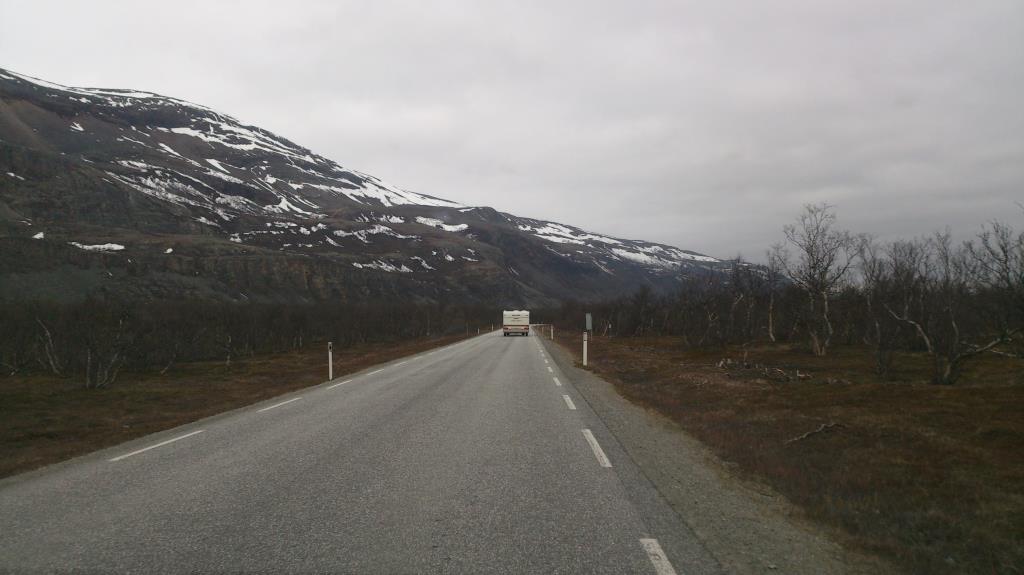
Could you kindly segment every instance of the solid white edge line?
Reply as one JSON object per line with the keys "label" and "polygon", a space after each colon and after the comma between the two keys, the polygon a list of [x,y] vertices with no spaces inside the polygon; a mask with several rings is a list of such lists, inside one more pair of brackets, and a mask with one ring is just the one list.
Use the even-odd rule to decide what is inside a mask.
{"label": "solid white edge line", "polygon": [[206,430],[197,430],[147,447],[119,456],[109,459],[108,462],[116,462],[132,456],[181,440],[204,432]]}
{"label": "solid white edge line", "polygon": [[352,380],[353,379],[349,379],[329,386],[325,389],[332,389],[341,385],[343,385],[351,382]]}
{"label": "solid white edge line", "polygon": [[560,386],[562,385],[558,377],[553,377],[554,382],[556,386]]}
{"label": "solid white edge line", "polygon": [[609,468],[613,466],[600,446],[590,429],[583,429],[582,432],[586,439],[599,463],[603,467]]}
{"label": "solid white edge line", "polygon": [[640,542],[648,557],[653,565],[657,575],[678,575],[656,539],[640,539]]}
{"label": "solid white edge line", "polygon": [[409,362],[407,361],[404,361],[394,364],[396,366],[400,366],[405,364]]}
{"label": "solid white edge line", "polygon": [[373,375],[381,372],[385,369],[382,368],[368,373],[365,375]]}
{"label": "solid white edge line", "polygon": [[302,397],[297,397],[278,403],[258,410],[258,412],[263,412],[279,407],[298,400],[302,399]]}
{"label": "solid white edge line", "polygon": [[569,395],[564,395],[563,393],[563,398],[569,410],[576,410],[576,407]]}

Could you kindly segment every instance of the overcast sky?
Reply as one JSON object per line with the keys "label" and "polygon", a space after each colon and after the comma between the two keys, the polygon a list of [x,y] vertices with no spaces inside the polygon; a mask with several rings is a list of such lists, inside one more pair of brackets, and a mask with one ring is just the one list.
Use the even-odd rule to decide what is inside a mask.
{"label": "overcast sky", "polygon": [[841,225],[885,237],[920,234],[949,225],[965,236],[996,216],[1020,227],[1024,217],[1024,105],[1024,0],[879,0],[665,1],[363,2],[16,1],[0,0],[0,67],[68,85],[143,89],[197,102],[275,132],[336,161],[408,189],[527,216],[554,220],[617,236],[658,241],[723,257],[741,253],[757,260],[806,202],[827,201],[837,206]]}

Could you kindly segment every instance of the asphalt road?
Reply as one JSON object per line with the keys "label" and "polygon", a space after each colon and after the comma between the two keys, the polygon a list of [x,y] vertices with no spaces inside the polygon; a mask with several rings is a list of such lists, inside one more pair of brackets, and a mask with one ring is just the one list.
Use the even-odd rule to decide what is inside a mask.
{"label": "asphalt road", "polygon": [[622,450],[536,337],[506,337],[493,333],[405,359],[0,482],[0,572],[105,572],[560,573],[713,573],[719,569]]}

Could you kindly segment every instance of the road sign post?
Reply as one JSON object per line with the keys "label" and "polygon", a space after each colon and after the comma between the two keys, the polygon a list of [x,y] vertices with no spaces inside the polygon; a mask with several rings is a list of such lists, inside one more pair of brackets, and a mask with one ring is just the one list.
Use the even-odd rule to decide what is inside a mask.
{"label": "road sign post", "polygon": [[329,381],[333,379],[333,342],[328,342],[328,353],[329,375]]}

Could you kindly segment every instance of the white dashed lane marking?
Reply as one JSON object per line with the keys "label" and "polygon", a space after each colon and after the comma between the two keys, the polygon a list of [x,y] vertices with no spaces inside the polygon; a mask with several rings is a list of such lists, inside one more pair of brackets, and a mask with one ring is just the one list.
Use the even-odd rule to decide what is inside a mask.
{"label": "white dashed lane marking", "polygon": [[281,402],[264,408],[258,410],[258,412],[264,412],[293,402],[302,399],[302,397],[297,397],[292,399]]}
{"label": "white dashed lane marking", "polygon": [[204,432],[206,430],[197,430],[150,446],[116,457],[110,459],[107,461],[114,462],[119,461],[132,456],[160,447],[173,443],[178,441]]}
{"label": "white dashed lane marking", "polygon": [[612,464],[603,451],[590,429],[583,429],[582,432],[586,439],[599,463],[602,467],[611,468]]}
{"label": "white dashed lane marking", "polygon": [[656,575],[678,575],[673,567],[656,539],[640,539],[641,544],[648,556],[655,569]]}

